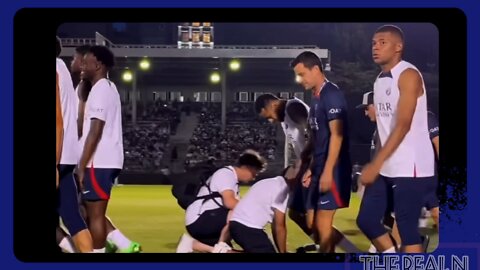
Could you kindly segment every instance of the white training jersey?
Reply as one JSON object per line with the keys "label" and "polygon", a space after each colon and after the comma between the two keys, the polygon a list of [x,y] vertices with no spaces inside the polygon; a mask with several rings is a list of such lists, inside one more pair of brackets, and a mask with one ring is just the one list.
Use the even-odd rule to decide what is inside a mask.
{"label": "white training jersey", "polygon": [[272,223],[274,215],[274,208],[285,214],[289,197],[289,192],[287,184],[284,178],[280,176],[277,177],[264,179],[259,181],[253,185],[239,202],[234,209],[231,220],[236,221],[250,228],[263,229],[268,223]]}
{"label": "white training jersey", "polygon": [[102,135],[96,150],[86,167],[101,168],[122,169],[124,160],[123,140],[120,96],[114,83],[107,79],[103,78],[95,83],[92,88],[85,106],[85,114],[84,114],[82,138],[80,140],[80,145],[83,151],[84,146],[89,133],[91,123],[91,119],[95,118],[105,122]]}
{"label": "white training jersey", "polygon": [[78,99],[74,90],[71,75],[63,60],[59,58],[56,58],[56,72],[58,73],[60,98],[63,122],[63,137],[62,152],[60,162],[60,164],[67,165],[76,165],[80,154],[77,147],[78,134],[77,131],[77,117]]}
{"label": "white training jersey", "polygon": [[[430,177],[434,175],[434,155],[429,137],[427,111],[427,96],[424,84],[423,85],[423,94],[417,99],[417,103],[410,130],[393,154],[386,160],[381,169],[380,174],[387,177]],[[398,83],[401,73],[407,69],[413,69],[419,71],[416,67],[405,61],[401,61],[387,73],[381,73],[377,78],[374,85],[374,101],[376,109],[377,128],[380,139],[382,145],[384,145],[392,131],[396,123],[397,113],[397,109],[400,93]]]}
{"label": "white training jersey", "polygon": [[[210,189],[212,193],[215,192],[221,193],[227,190],[232,190],[236,194],[236,198],[239,199],[238,177],[233,167],[229,165],[228,167],[219,169],[207,180],[207,184],[209,184]],[[195,201],[187,207],[186,212],[185,222],[186,226],[187,226],[193,223],[199,218],[201,214],[208,210],[213,210],[221,207],[217,204],[223,205],[223,201],[221,197],[217,197],[213,199],[215,199],[217,203],[211,199],[205,201],[201,199]],[[203,196],[209,194],[208,188],[206,186],[202,186],[199,191],[198,196]]]}
{"label": "white training jersey", "polygon": [[303,150],[305,146],[305,138],[306,132],[304,127],[294,122],[290,117],[287,111],[288,106],[293,103],[299,103],[303,105],[307,111],[307,116],[309,112],[309,106],[301,100],[297,98],[293,98],[288,100],[285,108],[285,115],[284,120],[281,124],[285,135],[285,144],[291,144],[293,149],[295,153],[296,158],[299,159]]}

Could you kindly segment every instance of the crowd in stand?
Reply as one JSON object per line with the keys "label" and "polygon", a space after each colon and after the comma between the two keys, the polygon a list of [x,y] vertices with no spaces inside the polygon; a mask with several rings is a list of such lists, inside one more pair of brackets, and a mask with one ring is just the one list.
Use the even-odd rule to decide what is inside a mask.
{"label": "crowd in stand", "polygon": [[[145,106],[141,103],[137,105],[137,121],[167,122],[169,122],[170,130],[171,134],[174,135],[180,122],[180,111],[179,107],[178,102],[165,102],[160,100],[156,100],[158,101],[146,103]],[[124,125],[130,123],[132,118],[132,105],[129,103],[123,103],[122,106],[122,113]]]}
{"label": "crowd in stand", "polygon": [[[229,119],[228,123],[224,131],[221,130],[220,117],[220,110],[215,105],[203,106],[200,110],[198,125],[193,133],[190,141],[190,145],[187,151],[185,162],[185,167],[187,170],[209,159],[214,159],[218,161],[222,161],[226,164],[233,162],[243,150],[250,148],[255,149],[270,160],[273,160],[276,146],[276,130],[274,126],[264,121],[256,120],[251,116],[252,111],[246,107],[251,104],[245,105],[241,104],[234,104],[231,112],[229,112],[232,119]],[[237,121],[230,121],[231,120],[238,120],[245,118],[249,120],[242,123]],[[233,110],[236,110],[232,116]]]}
{"label": "crowd in stand", "polygon": [[169,145],[170,130],[169,129],[168,122],[158,123],[152,122],[133,126],[128,124],[123,128],[124,138],[124,154],[125,160],[124,171],[143,172],[159,172],[163,167],[162,160],[165,155]]}
{"label": "crowd in stand", "polygon": [[191,168],[200,163],[213,159],[222,164],[231,163],[244,150],[248,148],[256,149],[269,160],[275,159],[276,139],[276,127],[255,117],[251,103],[233,103],[228,106],[227,118],[228,122],[225,130],[221,131],[221,103],[194,103],[186,102],[180,107],[178,103],[166,103],[159,100],[144,107],[141,103],[137,109],[137,125],[133,126],[130,122],[131,116],[131,104],[123,104],[124,118],[124,141],[125,161],[124,170],[132,172],[158,173],[164,171],[168,165],[170,152],[168,154],[170,135],[174,135],[180,120],[180,111],[192,111],[198,114],[198,125],[192,134],[185,158],[185,170]]}

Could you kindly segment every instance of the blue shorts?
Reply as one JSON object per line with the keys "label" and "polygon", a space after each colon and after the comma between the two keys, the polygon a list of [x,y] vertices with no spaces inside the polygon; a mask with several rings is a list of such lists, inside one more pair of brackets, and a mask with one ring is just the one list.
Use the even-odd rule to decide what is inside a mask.
{"label": "blue shorts", "polygon": [[120,173],[122,169],[98,168],[88,168],[85,170],[84,183],[84,190],[82,193],[82,198],[84,201],[88,201],[109,200],[110,198],[111,190],[115,179]]}
{"label": "blue shorts", "polygon": [[321,210],[332,210],[344,208],[348,207],[351,195],[351,167],[349,170],[346,166],[344,170],[343,170],[338,167],[334,169],[334,177],[331,188],[327,193],[321,193],[319,189],[319,184],[321,173],[316,172],[312,173],[312,179],[306,195],[306,209]]}
{"label": "blue shorts", "polygon": [[430,210],[434,208],[439,207],[439,200],[437,195],[438,179],[436,176],[431,179],[424,180],[428,182],[427,192],[425,200],[426,200],[425,204],[426,210]]}
{"label": "blue shorts", "polygon": [[382,223],[384,216],[389,204],[389,200],[393,200],[393,206],[399,232],[403,245],[409,245],[420,244],[421,240],[418,228],[418,220],[420,217],[422,208],[425,204],[425,194],[427,193],[430,182],[434,177],[415,178],[409,177],[390,178],[383,176],[379,176],[379,178],[371,185],[366,188],[360,207],[359,213],[357,219],[357,224],[363,233],[371,240],[375,239],[380,236],[387,233]]}
{"label": "blue shorts", "polygon": [[[317,180],[317,189],[319,193],[317,204],[317,210],[332,210],[344,208],[348,207],[350,199],[351,193],[351,171],[347,170],[341,171],[338,169],[334,169],[334,178],[332,182],[332,185],[330,190],[324,193],[320,192],[319,187],[319,180]],[[320,175],[317,175],[318,179],[320,178]]]}
{"label": "blue shorts", "polygon": [[77,184],[73,174],[73,171],[76,165],[58,165],[59,176],[58,199],[58,212],[65,226],[68,230],[71,236],[75,236],[79,232],[87,228],[86,224],[80,213],[78,202],[78,193]]}

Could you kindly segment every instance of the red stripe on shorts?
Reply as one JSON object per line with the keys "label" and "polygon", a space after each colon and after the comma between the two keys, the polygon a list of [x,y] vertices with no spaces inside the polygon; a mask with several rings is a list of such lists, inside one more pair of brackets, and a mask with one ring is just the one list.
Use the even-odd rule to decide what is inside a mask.
{"label": "red stripe on shorts", "polygon": [[332,180],[332,184],[331,191],[338,207],[343,207],[344,205],[343,199],[342,201],[339,191],[338,193],[338,191],[335,180]]}
{"label": "red stripe on shorts", "polygon": [[109,197],[105,192],[100,186],[96,178],[94,171],[93,162],[90,168],[90,175],[93,188],[102,200],[109,200]]}

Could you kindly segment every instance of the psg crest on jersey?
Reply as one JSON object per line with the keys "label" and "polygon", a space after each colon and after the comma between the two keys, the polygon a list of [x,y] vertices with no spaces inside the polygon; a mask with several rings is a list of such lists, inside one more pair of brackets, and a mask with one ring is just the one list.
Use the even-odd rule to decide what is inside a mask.
{"label": "psg crest on jersey", "polygon": [[391,93],[391,88],[387,88],[386,91],[386,95],[390,95]]}

